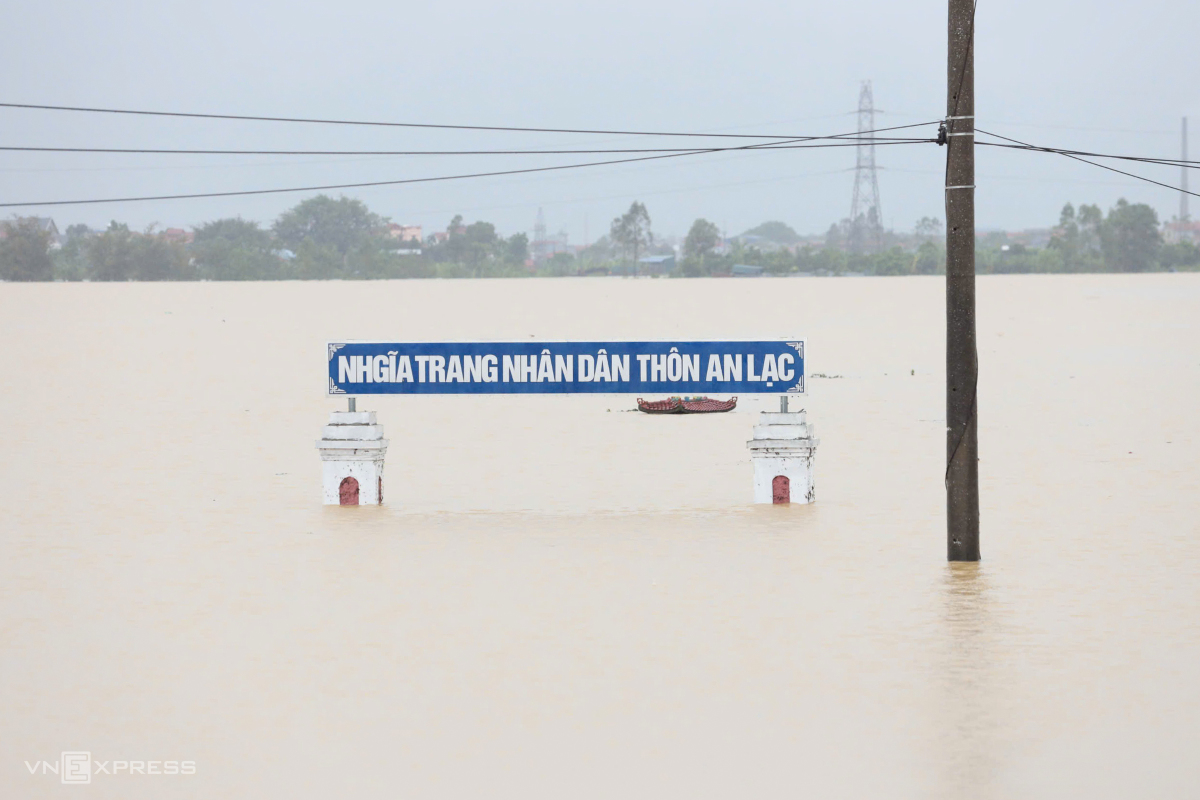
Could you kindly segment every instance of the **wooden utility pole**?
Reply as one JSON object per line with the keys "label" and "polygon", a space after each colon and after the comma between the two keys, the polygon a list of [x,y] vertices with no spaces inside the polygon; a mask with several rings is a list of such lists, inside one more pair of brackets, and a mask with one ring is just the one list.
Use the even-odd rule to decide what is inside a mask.
{"label": "wooden utility pole", "polygon": [[974,118],[973,43],[974,35],[974,0],[949,0],[948,51],[947,160],[945,193],[946,213],[946,372],[947,466],[945,476],[947,495],[947,549],[949,561],[976,561],[980,560],[977,413],[977,358],[975,305]]}

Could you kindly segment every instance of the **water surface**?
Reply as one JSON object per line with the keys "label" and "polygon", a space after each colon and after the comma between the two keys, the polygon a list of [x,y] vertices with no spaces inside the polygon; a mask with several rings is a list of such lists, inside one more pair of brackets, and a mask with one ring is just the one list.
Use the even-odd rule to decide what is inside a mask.
{"label": "water surface", "polygon": [[[1200,412],[1200,275],[994,276],[979,279],[983,563],[951,566],[944,561],[943,283],[937,278],[700,280],[597,279],[263,284],[0,284],[0,414],[7,423],[0,450],[0,797],[545,797],[1108,798],[1188,796],[1195,792],[1194,754],[1200,744]],[[322,395],[327,339],[739,338],[801,335],[809,338],[811,386],[804,403],[819,435],[815,506],[753,507],[747,441],[757,412],[777,408],[776,398],[744,398],[734,414],[672,418],[636,414],[628,396],[364,398],[388,432],[385,508],[323,508],[316,440],[329,411],[345,405]],[[87,790],[29,773],[22,761],[54,760],[62,750],[91,750],[95,759],[195,759],[196,776],[98,776]]]}

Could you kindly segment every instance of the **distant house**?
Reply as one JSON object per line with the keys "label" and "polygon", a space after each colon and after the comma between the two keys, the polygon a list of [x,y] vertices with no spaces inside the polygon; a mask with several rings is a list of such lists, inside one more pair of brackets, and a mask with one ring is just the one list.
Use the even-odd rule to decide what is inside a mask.
{"label": "distant house", "polygon": [[418,225],[404,225],[393,223],[389,223],[386,228],[386,232],[388,237],[402,242],[415,241],[419,243],[423,241],[422,226]]}
{"label": "distant house", "polygon": [[26,219],[33,219],[38,225],[39,229],[50,234],[53,243],[60,243],[61,236],[53,218],[32,217]]}
{"label": "distant house", "polygon": [[643,274],[655,274],[664,275],[669,273],[674,270],[676,263],[676,259],[674,255],[657,255],[643,257],[638,260],[639,266],[639,272]]}
{"label": "distant house", "polygon": [[1006,232],[1007,239],[1010,244],[1018,244],[1026,247],[1039,249],[1047,246],[1054,235],[1054,229],[1044,228],[1038,228],[1019,231]]}
{"label": "distant house", "polygon": [[794,245],[783,244],[763,236],[752,234],[743,234],[735,238],[735,240],[741,242],[744,246],[754,248],[765,253],[772,253],[787,250],[791,251],[795,249]]}
{"label": "distant house", "polygon": [[1200,247],[1200,221],[1174,221],[1163,224],[1163,241],[1168,244],[1175,244],[1186,242]]}
{"label": "distant house", "polygon": [[570,247],[568,240],[568,235],[564,230],[555,235],[542,233],[542,238],[536,238],[528,243],[529,251],[534,262],[538,263],[551,258],[560,253],[576,254],[579,249]]}
{"label": "distant house", "polygon": [[[19,217],[11,221],[15,224],[17,223],[34,222],[39,230],[50,234],[50,246],[54,249],[61,247],[63,239],[55,223],[52,218],[32,217]],[[6,232],[3,226],[0,226],[0,238],[5,238]]]}
{"label": "distant house", "polygon": [[739,264],[732,265],[731,274],[735,277],[756,277],[761,276],[764,270],[762,266]]}
{"label": "distant house", "polygon": [[194,236],[193,232],[178,228],[167,228],[162,232],[161,237],[169,242],[183,244],[189,244],[193,242]]}

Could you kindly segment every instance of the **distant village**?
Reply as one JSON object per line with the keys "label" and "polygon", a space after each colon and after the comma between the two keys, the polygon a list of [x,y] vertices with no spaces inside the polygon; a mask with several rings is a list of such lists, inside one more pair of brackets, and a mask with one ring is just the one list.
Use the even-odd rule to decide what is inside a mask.
{"label": "distant village", "polygon": [[[733,235],[700,218],[685,235],[655,235],[647,207],[636,202],[596,241],[572,245],[566,232],[551,233],[540,208],[531,232],[502,236],[491,223],[454,217],[444,230],[425,231],[422,226],[396,223],[371,211],[360,200],[319,196],[301,202],[268,227],[239,218],[219,220],[189,229],[174,227],[136,231],[115,221],[103,231],[76,224],[62,229],[49,217],[17,217],[0,225],[0,280],[218,280],[619,276],[677,277],[836,276],[941,274],[944,270],[943,229],[940,219],[922,218],[910,233],[885,230],[870,218],[846,219],[821,234],[800,234],[784,222],[770,221]],[[1161,223],[1151,207],[1121,201],[1106,212],[1094,205],[1064,206],[1056,225],[1018,231],[981,230],[977,235],[978,273],[1109,272],[1200,269],[1200,222],[1176,219]]]}

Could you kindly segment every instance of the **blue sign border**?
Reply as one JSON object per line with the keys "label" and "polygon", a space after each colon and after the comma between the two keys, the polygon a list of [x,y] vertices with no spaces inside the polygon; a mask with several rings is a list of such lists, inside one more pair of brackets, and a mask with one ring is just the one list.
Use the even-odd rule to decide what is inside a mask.
{"label": "blue sign border", "polygon": [[509,342],[390,342],[344,341],[327,343],[327,395],[334,396],[398,394],[644,394],[656,395],[761,394],[804,394],[806,390],[805,338],[771,340],[595,342],[547,341]]}

